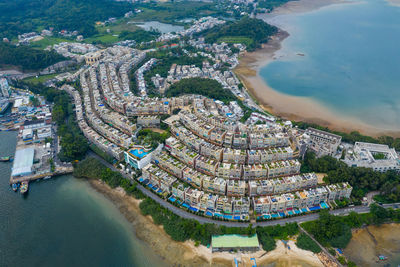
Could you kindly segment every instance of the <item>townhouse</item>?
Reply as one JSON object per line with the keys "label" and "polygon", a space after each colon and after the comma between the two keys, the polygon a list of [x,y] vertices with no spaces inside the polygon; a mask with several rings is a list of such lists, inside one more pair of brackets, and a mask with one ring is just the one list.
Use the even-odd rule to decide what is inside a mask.
{"label": "townhouse", "polygon": [[218,177],[221,177],[225,179],[239,179],[242,177],[242,173],[243,169],[242,170],[242,165],[236,164],[226,163],[222,163],[218,165],[217,173]]}
{"label": "townhouse", "polygon": [[202,196],[204,193],[204,192],[197,189],[193,189],[189,187],[185,190],[184,195],[184,202],[193,207],[200,207],[200,203]]}
{"label": "townhouse", "polygon": [[149,183],[154,187],[154,186],[160,189],[164,192],[171,193],[172,191],[173,185],[177,180],[177,179],[168,173],[160,169],[154,165],[150,164],[148,165],[142,169],[143,178],[145,179],[149,179]]}
{"label": "townhouse", "polygon": [[247,191],[247,185],[245,181],[241,180],[228,180],[227,182],[227,186],[226,195],[229,196],[245,196],[245,195]]}

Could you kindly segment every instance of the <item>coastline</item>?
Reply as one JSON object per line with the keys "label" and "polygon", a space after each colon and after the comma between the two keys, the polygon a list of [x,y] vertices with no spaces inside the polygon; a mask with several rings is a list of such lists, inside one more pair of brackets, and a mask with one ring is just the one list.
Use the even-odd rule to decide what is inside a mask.
{"label": "coastline", "polygon": [[165,232],[162,227],[155,224],[150,216],[142,216],[139,205],[141,201],[127,195],[122,188],[113,189],[106,184],[98,180],[88,179],[89,184],[98,192],[102,194],[113,203],[130,223],[135,227],[137,237],[148,245],[154,253],[158,255],[170,266],[233,266],[234,258],[238,259],[242,259],[243,266],[252,266],[250,258],[256,258],[257,264],[263,266],[274,263],[277,266],[304,266],[323,266],[317,255],[309,251],[303,250],[296,247],[293,241],[289,241],[290,249],[289,251],[281,241],[277,241],[277,245],[276,249],[267,253],[263,250],[251,254],[222,252],[216,253],[212,253],[210,249],[202,245],[196,246],[193,241],[177,242],[171,239]]}
{"label": "coastline", "polygon": [[[290,34],[280,28],[278,33],[267,43],[261,48],[253,52],[247,52],[242,55],[240,59],[239,64],[234,70],[236,74],[241,80],[249,92],[259,103],[261,107],[270,113],[288,120],[315,123],[327,127],[331,129],[345,132],[358,131],[361,133],[376,137],[383,135],[400,136],[399,131],[385,130],[362,122],[356,118],[348,117],[338,114],[312,98],[293,96],[281,93],[270,87],[259,74],[260,69],[273,62],[276,52],[280,50],[283,42]],[[320,2],[313,0],[301,0],[299,1],[292,1],[274,10],[270,16],[293,13],[300,13],[315,10],[328,5],[336,4],[351,3],[343,0],[328,0]]]}
{"label": "coastline", "polygon": [[355,229],[352,232],[353,237],[348,245],[344,250],[344,254],[351,260],[360,266],[383,266],[386,262],[381,262],[377,263],[378,255],[384,255],[388,257],[389,263],[400,260],[399,254],[400,250],[400,243],[399,239],[400,235],[400,224],[392,223],[377,226],[371,225],[363,228]]}
{"label": "coastline", "polygon": [[386,0],[389,5],[396,7],[400,7],[400,0]]}

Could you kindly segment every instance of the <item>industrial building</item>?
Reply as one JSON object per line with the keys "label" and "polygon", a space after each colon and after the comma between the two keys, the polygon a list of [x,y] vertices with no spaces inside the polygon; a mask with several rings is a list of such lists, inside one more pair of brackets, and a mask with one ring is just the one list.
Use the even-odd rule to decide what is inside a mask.
{"label": "industrial building", "polygon": [[33,173],[32,166],[33,166],[34,154],[35,150],[31,146],[30,148],[20,149],[16,151],[13,165],[12,169],[12,173],[11,176],[14,177],[21,176],[25,176],[29,175]]}

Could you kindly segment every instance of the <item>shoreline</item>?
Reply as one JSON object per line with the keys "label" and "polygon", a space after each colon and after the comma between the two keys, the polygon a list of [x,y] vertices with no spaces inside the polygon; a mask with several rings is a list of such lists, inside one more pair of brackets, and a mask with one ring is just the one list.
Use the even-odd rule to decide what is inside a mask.
{"label": "shoreline", "polygon": [[396,7],[400,7],[400,0],[386,0],[387,3],[392,6]]}
{"label": "shoreline", "polygon": [[400,232],[400,224],[392,223],[388,223],[380,226],[370,225],[365,227],[352,230],[352,239],[344,251],[345,256],[360,266],[383,266],[386,262],[377,262],[378,256],[383,254],[388,257],[389,263],[400,260],[399,254],[400,244],[399,240]]}
{"label": "shoreline", "polygon": [[[238,65],[234,70],[237,75],[253,98],[258,102],[263,109],[270,113],[288,120],[297,121],[303,121],[318,124],[334,130],[346,132],[359,131],[360,133],[376,137],[383,135],[388,135],[396,137],[400,137],[400,132],[393,130],[387,130],[364,123],[358,119],[338,114],[324,106],[316,100],[309,97],[302,97],[285,94],[277,91],[268,85],[268,83],[259,75],[260,69],[274,61],[275,53],[281,49],[282,43],[291,34],[279,28],[278,33],[259,49],[253,52],[245,52],[241,57]],[[294,13],[300,13],[312,11],[326,6],[335,4],[352,3],[344,0],[329,0],[321,2],[317,2],[314,0],[302,0],[289,2],[273,11],[269,16]]]}
{"label": "shoreline", "polygon": [[151,248],[155,254],[159,256],[167,265],[180,266],[233,266],[234,258],[242,260],[243,266],[252,266],[251,258],[256,258],[257,264],[263,266],[274,263],[280,266],[287,266],[305,264],[312,266],[323,266],[317,255],[309,251],[303,250],[296,247],[293,241],[289,241],[290,249],[289,251],[281,241],[277,241],[277,245],[276,249],[267,253],[263,250],[253,253],[234,253],[224,252],[212,253],[211,249],[202,245],[196,246],[193,241],[178,242],[171,239],[169,235],[163,230],[163,227],[155,224],[150,216],[142,216],[139,205],[141,201],[127,195],[122,188],[117,188],[113,189],[101,181],[92,179],[86,179],[91,187],[111,201],[119,210],[124,217],[134,226],[136,235],[141,240]]}

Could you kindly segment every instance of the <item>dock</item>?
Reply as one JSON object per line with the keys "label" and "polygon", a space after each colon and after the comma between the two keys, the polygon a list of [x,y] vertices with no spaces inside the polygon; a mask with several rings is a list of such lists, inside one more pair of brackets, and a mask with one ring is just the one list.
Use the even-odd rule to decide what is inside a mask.
{"label": "dock", "polygon": [[16,183],[20,183],[26,181],[32,181],[44,178],[50,176],[50,177],[68,174],[71,174],[73,171],[73,167],[71,166],[67,167],[56,167],[56,170],[53,172],[40,173],[36,174],[18,177],[10,177],[10,184]]}

